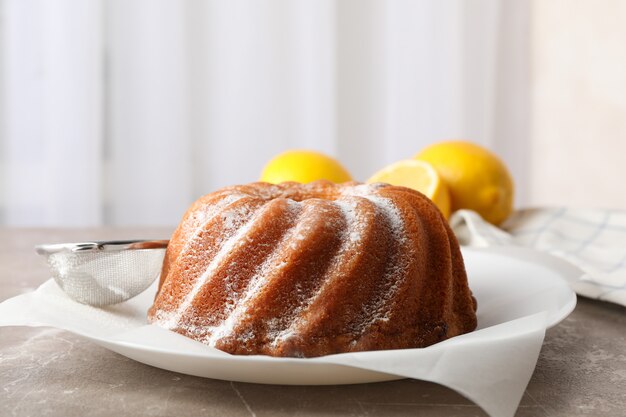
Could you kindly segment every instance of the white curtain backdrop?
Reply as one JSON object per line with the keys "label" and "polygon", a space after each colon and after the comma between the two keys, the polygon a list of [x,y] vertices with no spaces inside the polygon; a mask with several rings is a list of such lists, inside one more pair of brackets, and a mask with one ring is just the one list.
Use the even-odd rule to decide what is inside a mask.
{"label": "white curtain backdrop", "polygon": [[357,179],[364,180],[374,171],[395,160],[408,158],[430,142],[451,138],[468,138],[497,150],[510,166],[518,181],[518,202],[525,199],[527,156],[527,3],[490,0],[279,0],[230,1],[136,0],[0,0],[0,181],[0,222],[11,225],[175,225],[190,202],[199,196],[225,185],[257,180],[262,167],[273,155],[290,148],[311,148],[338,157]]}

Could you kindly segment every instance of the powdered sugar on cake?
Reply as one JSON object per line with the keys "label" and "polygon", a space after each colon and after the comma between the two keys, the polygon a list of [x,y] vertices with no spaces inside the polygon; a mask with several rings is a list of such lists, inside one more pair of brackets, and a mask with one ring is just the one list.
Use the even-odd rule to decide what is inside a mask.
{"label": "powdered sugar on cake", "polygon": [[[313,356],[341,351],[396,348],[400,346],[418,347],[437,342],[431,333],[407,341],[407,336],[423,330],[414,324],[418,315],[415,289],[425,290],[425,297],[453,297],[451,287],[437,282],[422,283],[421,274],[433,254],[429,248],[444,248],[451,243],[437,209],[426,202],[423,195],[383,184],[349,184],[337,185],[327,182],[304,184],[289,183],[276,185],[257,183],[220,190],[208,207],[191,214],[193,221],[183,225],[187,231],[197,229],[184,244],[174,276],[166,278],[166,289],[160,293],[149,316],[152,322],[231,353],[260,353],[281,356]],[[464,319],[470,317],[460,329],[471,329],[472,295],[463,295],[465,303],[460,309],[435,313],[433,327],[462,310]],[[458,256],[454,268],[448,252],[432,276],[444,281],[454,279],[449,275],[459,270]],[[205,226],[218,216],[220,220],[205,230]],[[203,242],[194,249],[195,238]],[[167,285],[178,285],[173,293]]]}
{"label": "powdered sugar on cake", "polygon": [[[253,298],[259,294],[259,290],[266,284],[270,276],[279,272],[287,263],[280,261],[284,254],[285,246],[292,246],[297,243],[293,241],[302,241],[302,235],[309,227],[305,220],[297,223],[296,227],[289,230],[277,245],[273,252],[266,259],[261,265],[256,274],[250,278],[248,287],[243,296],[239,299],[235,308],[220,325],[209,330],[210,335],[206,340],[207,344],[214,346],[217,341],[224,337],[231,335],[234,328],[241,318],[245,316]],[[303,211],[302,215],[304,219],[313,207],[309,206]],[[290,204],[298,204],[291,200]]]}
{"label": "powdered sugar on cake", "polygon": [[[273,251],[260,266],[257,272],[250,279],[244,294],[237,294],[226,284],[226,298],[232,302],[232,307],[225,310],[225,319],[218,326],[203,329],[201,333],[206,335],[203,342],[214,347],[218,340],[231,335],[235,327],[247,313],[252,301],[273,274],[279,273],[286,263],[279,261],[286,247],[296,250],[300,242],[306,239],[310,226],[307,222],[307,210],[312,210],[315,206],[309,206],[303,213],[303,220],[297,223],[295,227],[288,231]],[[341,210],[346,227],[338,231],[343,235],[343,243],[331,263],[329,270],[340,268],[347,252],[356,249],[362,239],[365,228],[369,226],[358,206],[364,201],[371,202],[387,221],[391,232],[400,243],[404,238],[404,225],[398,209],[390,199],[371,195],[380,186],[363,184],[344,189],[334,204]],[[247,235],[257,219],[263,215],[264,209],[260,209],[245,223],[241,222],[245,206],[232,210],[228,210],[229,205],[241,199],[244,195],[240,194],[222,199],[209,210],[198,229],[203,227],[215,217],[221,214],[225,231],[238,228],[231,237],[225,241],[204,272],[195,282],[193,287],[173,313],[159,317],[158,324],[163,327],[173,329],[180,326],[180,318],[190,311],[193,300],[205,285],[209,285],[214,274],[235,247],[243,244],[248,240]],[[296,318],[287,329],[281,329],[278,323],[267,323],[270,330],[269,339],[275,344],[296,335],[300,323]],[[326,283],[322,284],[313,295],[301,295],[302,300],[293,315],[297,317],[301,312],[306,310],[323,291]],[[287,200],[290,206],[301,204],[292,200]],[[384,317],[372,317],[370,321],[384,320]],[[195,329],[185,328],[186,332],[193,333]],[[276,327],[276,332],[270,331]]]}
{"label": "powdered sugar on cake", "polygon": [[[252,227],[256,219],[262,216],[267,207],[259,209],[247,222],[240,224],[240,220],[243,216],[243,211],[250,210],[245,205],[229,211],[225,209],[221,214],[229,225],[231,229],[239,227],[237,231],[225,242],[211,261],[205,271],[195,282],[192,288],[186,295],[182,302],[173,313],[168,314],[158,318],[159,325],[166,328],[171,329],[177,327],[181,317],[188,310],[194,299],[203,286],[209,282],[215,271],[236,245],[240,245],[242,240]],[[214,216],[216,216],[221,213],[218,210]]]}

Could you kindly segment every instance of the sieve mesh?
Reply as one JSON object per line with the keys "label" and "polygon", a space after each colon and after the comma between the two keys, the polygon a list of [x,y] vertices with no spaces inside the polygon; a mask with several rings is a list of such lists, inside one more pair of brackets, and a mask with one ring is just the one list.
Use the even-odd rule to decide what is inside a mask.
{"label": "sieve mesh", "polygon": [[70,297],[79,302],[95,306],[100,306],[118,303],[126,300],[144,291],[159,275],[164,255],[166,249],[138,249],[132,250],[89,252],[72,252],[66,251],[49,254],[47,259],[52,271],[53,277],[57,283]]}

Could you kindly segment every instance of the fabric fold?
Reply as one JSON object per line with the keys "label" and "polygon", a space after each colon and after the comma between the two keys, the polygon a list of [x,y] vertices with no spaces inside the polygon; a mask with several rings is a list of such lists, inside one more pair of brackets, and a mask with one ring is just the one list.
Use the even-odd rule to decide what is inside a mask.
{"label": "fabric fold", "polygon": [[483,220],[478,213],[468,210],[460,210],[451,215],[450,224],[462,245],[478,247],[521,246],[548,253],[571,263],[586,273],[571,285],[577,293],[586,297],[615,303],[626,306],[626,212],[615,210],[587,209],[558,208],[531,208],[515,211],[499,228]]}

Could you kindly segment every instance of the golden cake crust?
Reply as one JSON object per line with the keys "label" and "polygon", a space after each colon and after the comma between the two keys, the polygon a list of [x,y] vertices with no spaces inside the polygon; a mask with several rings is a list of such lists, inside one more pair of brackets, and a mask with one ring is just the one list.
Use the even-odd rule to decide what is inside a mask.
{"label": "golden cake crust", "polygon": [[318,181],[309,184],[285,183],[275,185],[259,183],[228,187],[202,197],[189,208],[172,237],[166,253],[156,299],[148,314],[149,321],[230,353],[281,356],[310,357],[342,352],[423,347],[476,329],[475,301],[470,291],[458,243],[447,222],[433,203],[422,194],[407,188],[384,184],[334,183]]}

